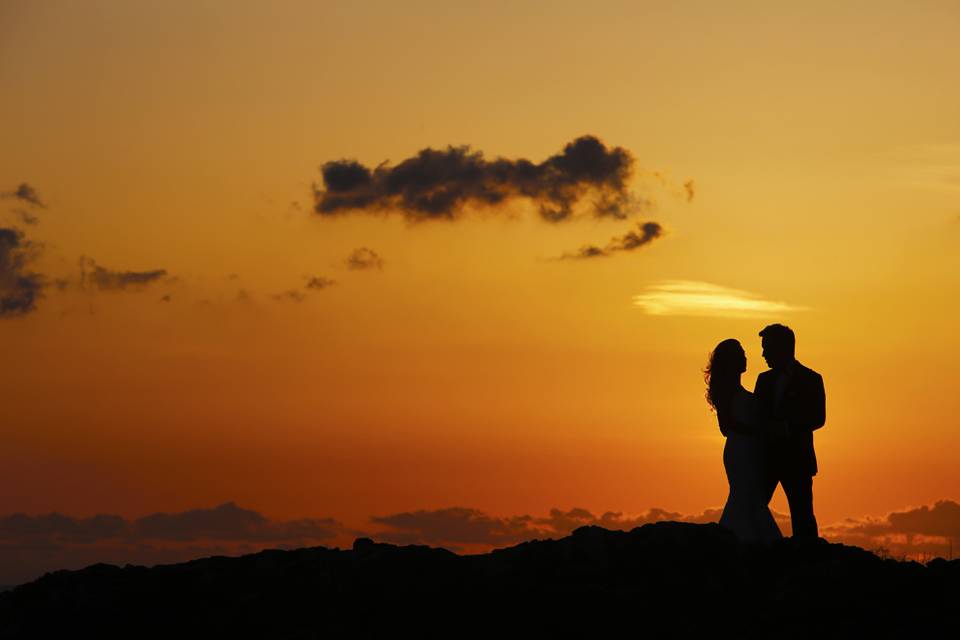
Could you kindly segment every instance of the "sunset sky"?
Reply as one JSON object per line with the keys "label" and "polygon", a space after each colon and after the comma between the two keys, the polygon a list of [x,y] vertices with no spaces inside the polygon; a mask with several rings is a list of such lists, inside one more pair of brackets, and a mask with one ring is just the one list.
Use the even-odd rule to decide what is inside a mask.
{"label": "sunset sky", "polygon": [[[710,350],[723,338],[738,338],[747,350],[746,387],[764,370],[758,331],[771,321],[789,324],[797,334],[797,358],[823,375],[827,394],[827,425],[816,433],[815,509],[823,529],[848,520],[896,525],[890,512],[913,513],[938,502],[960,500],[960,3],[943,1],[802,2],[90,2],[0,0],[0,296],[23,285],[37,294],[0,314],[0,585],[75,561],[55,529],[27,535],[15,523],[45,523],[57,511],[73,523],[106,513],[127,521],[233,504],[281,527],[291,522],[328,522],[336,532],[315,543],[349,545],[355,532],[376,534],[395,518],[464,516],[453,507],[500,522],[527,515],[546,519],[551,509],[646,518],[654,507],[691,517],[722,506],[728,491],[721,459],[723,439],[704,399],[702,371]],[[576,193],[576,207],[567,220],[548,221],[538,209],[544,203],[513,191],[497,205],[470,199],[447,215],[416,217],[396,203],[318,213],[326,186],[321,167],[347,159],[382,172],[422,150],[467,145],[486,159],[529,160],[535,166],[563,153],[566,145],[588,135],[631,157],[620,215],[595,216],[603,189]],[[941,502],[943,530],[900,531],[960,539],[960,508]],[[660,231],[625,249],[624,236],[652,221]],[[453,536],[418,539],[467,548],[478,541]],[[592,245],[608,255],[576,257]],[[779,490],[772,507],[787,514]]]}

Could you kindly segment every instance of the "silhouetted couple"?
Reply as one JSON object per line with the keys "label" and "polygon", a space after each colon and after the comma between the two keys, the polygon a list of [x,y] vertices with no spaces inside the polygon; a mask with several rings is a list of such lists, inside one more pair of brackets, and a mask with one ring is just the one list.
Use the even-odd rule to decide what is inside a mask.
{"label": "silhouetted couple", "polygon": [[770,368],[758,376],[754,392],[750,393],[741,385],[741,374],[746,371],[746,357],[742,345],[735,339],[723,340],[712,352],[705,374],[708,402],[716,412],[721,432],[726,438],[723,459],[729,485],[729,494],[719,523],[734,532],[742,541],[768,543],[783,537],[768,507],[778,484],[782,486],[788,500],[794,538],[818,538],[818,531],[813,509],[812,483],[817,467],[812,432],[825,424],[825,395],[822,376],[795,360],[795,337],[792,329],[780,324],[766,326],[760,333],[764,358]]}

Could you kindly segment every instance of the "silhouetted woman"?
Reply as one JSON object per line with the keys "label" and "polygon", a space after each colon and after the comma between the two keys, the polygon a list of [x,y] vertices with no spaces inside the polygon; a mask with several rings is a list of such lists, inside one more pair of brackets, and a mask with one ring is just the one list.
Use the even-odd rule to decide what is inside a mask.
{"label": "silhouetted woman", "polygon": [[729,486],[729,494],[719,523],[734,532],[741,541],[767,543],[783,537],[767,505],[764,484],[764,448],[762,440],[764,425],[755,397],[741,385],[741,376],[747,365],[744,349],[736,339],[727,339],[718,344],[711,354],[704,376],[707,386],[706,399],[716,413],[721,432],[726,438],[723,460]]}

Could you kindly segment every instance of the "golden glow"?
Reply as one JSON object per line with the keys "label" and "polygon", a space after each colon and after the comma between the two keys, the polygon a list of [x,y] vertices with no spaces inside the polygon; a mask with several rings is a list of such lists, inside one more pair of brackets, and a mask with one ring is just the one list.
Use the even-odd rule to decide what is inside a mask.
{"label": "golden glow", "polygon": [[[29,226],[0,199],[0,226],[18,225],[45,249],[35,271],[71,284],[47,288],[36,313],[0,322],[0,512],[140,515],[234,502],[277,518],[332,516],[360,527],[370,515],[457,505],[503,516],[575,507],[643,514],[652,506],[693,515],[724,501],[723,439],[703,398],[702,370],[711,349],[724,338],[740,339],[748,355],[747,387],[763,369],[758,332],[768,321],[783,321],[796,331],[798,359],[825,376],[828,422],[817,434],[816,513],[823,524],[958,497],[960,315],[960,208],[954,170],[960,163],[959,8],[950,2],[680,2],[499,3],[336,1],[150,3],[106,0],[97,3],[5,1],[0,9],[0,137],[0,193],[29,182],[46,206]],[[395,165],[424,147],[469,144],[487,155],[541,161],[584,133],[632,151],[638,162],[630,189],[651,206],[638,219],[548,224],[523,201],[505,210],[474,210],[460,220],[409,225],[393,213],[323,219],[311,214],[311,187],[323,162],[345,158]],[[165,271],[176,280],[153,281],[138,291],[78,289],[81,255],[112,271]],[[639,219],[660,222],[670,232],[641,248],[594,260],[553,260],[583,245],[605,246]],[[344,261],[360,246],[383,256],[383,270],[349,270]],[[666,193],[690,178],[697,186],[693,201]],[[336,281],[322,290],[305,288],[311,277]],[[668,187],[641,184],[666,172]]]}

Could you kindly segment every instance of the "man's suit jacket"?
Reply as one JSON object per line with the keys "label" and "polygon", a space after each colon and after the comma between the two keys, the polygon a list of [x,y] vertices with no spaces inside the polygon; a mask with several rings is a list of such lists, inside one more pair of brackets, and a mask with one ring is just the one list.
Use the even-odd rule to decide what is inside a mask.
{"label": "man's suit jacket", "polygon": [[777,436],[770,438],[771,472],[779,476],[788,475],[817,475],[817,463],[813,443],[813,432],[825,424],[825,394],[822,376],[796,361],[795,367],[778,403],[777,398],[777,385],[778,373],[773,370],[765,371],[758,376],[755,388],[755,395],[764,413],[773,420],[786,421],[788,425],[787,437]]}

